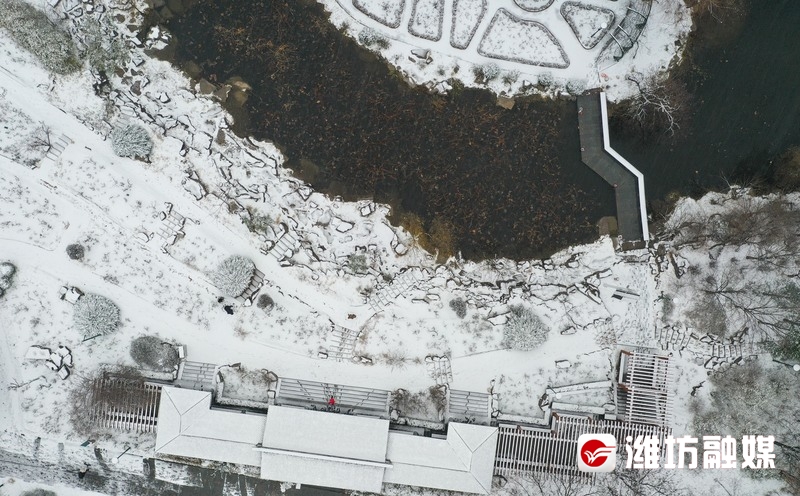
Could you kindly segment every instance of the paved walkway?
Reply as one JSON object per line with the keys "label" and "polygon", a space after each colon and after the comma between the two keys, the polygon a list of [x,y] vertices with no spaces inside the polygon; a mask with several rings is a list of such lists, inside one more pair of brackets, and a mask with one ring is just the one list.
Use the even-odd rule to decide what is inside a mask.
{"label": "paved walkway", "polygon": [[587,95],[579,96],[577,101],[582,161],[615,189],[617,219],[619,228],[619,233],[625,241],[633,241],[646,240],[648,236],[641,213],[641,206],[644,202],[639,199],[639,182],[637,177],[607,151],[604,146],[603,127],[603,118],[601,110],[601,94],[595,93]]}

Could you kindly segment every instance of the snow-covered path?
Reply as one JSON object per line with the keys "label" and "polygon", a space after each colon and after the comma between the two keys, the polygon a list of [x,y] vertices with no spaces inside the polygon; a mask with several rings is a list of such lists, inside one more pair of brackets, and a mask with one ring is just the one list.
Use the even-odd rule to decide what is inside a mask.
{"label": "snow-covered path", "polygon": [[[363,366],[315,359],[302,352],[280,344],[256,339],[243,340],[230,338],[236,321],[221,313],[211,319],[211,331],[203,331],[185,319],[155,305],[152,294],[142,294],[76,263],[65,263],[64,247],[74,240],[71,236],[90,226],[106,231],[111,236],[128,233],[125,243],[151,261],[150,271],[165,270],[189,284],[200,284],[210,300],[216,297],[215,290],[206,280],[206,275],[162,253],[153,241],[143,247],[132,238],[151,220],[143,211],[133,211],[122,203],[108,209],[101,201],[104,191],[79,191],[59,173],[56,162],[45,162],[40,169],[31,170],[0,156],[0,172],[16,176],[35,192],[51,199],[69,224],[56,246],[31,246],[19,240],[0,238],[0,254],[44,275],[41,284],[54,289],[67,282],[86,291],[102,294],[120,303],[124,319],[132,320],[133,327],[153,329],[166,339],[190,344],[189,351],[192,360],[221,364],[239,362],[249,367],[267,367],[284,375],[378,387],[399,386],[409,383],[409,375],[417,375],[422,381],[426,377],[424,367],[408,367],[401,378],[390,371],[366,374]],[[262,254],[253,242],[223,223],[216,214],[207,211],[184,191],[177,189],[138,162],[115,156],[107,142],[79,122],[50,103],[33,84],[4,70],[0,72],[0,85],[10,100],[25,102],[25,110],[32,119],[45,123],[57,134],[64,133],[76,143],[66,147],[59,161],[69,161],[75,168],[86,158],[102,164],[110,175],[131,185],[131,195],[154,204],[172,203],[175,210],[198,223],[196,232],[213,244],[229,252],[248,256],[283,293],[340,325],[351,327],[369,318],[373,311],[367,306],[351,306],[348,300],[317,292],[312,285],[295,283],[273,257]],[[357,319],[348,319],[348,314],[355,314]]]}

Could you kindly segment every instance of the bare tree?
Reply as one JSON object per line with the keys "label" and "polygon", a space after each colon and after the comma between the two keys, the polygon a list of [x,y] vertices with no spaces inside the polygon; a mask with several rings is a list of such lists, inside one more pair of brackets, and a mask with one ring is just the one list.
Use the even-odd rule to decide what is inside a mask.
{"label": "bare tree", "polygon": [[722,272],[720,276],[710,275],[703,280],[702,292],[713,297],[726,311],[729,327],[738,329],[742,332],[750,332],[766,340],[771,341],[785,337],[790,330],[800,324],[800,289],[793,281],[777,281],[765,283],[756,283],[743,279],[730,269]]}
{"label": "bare tree", "polygon": [[45,153],[48,153],[52,148],[52,129],[44,123],[40,123],[39,125],[33,133],[31,137],[31,141],[30,146],[35,149],[41,150]]}
{"label": "bare tree", "polygon": [[635,84],[638,91],[633,97],[621,104],[623,115],[637,124],[645,135],[652,135],[659,134],[673,136],[680,129],[682,120],[688,119],[690,95],[683,83],[674,78],[663,77],[655,72],[645,74],[633,72],[625,78]]}
{"label": "bare tree", "polygon": [[666,238],[671,238],[673,247],[707,245],[710,251],[730,246],[734,247],[745,246],[747,250],[746,258],[780,271],[783,276],[793,277],[797,275],[800,253],[800,210],[796,209],[785,197],[775,197],[767,199],[744,195],[724,200],[726,208],[722,211],[706,217],[690,216],[669,223],[664,234]]}

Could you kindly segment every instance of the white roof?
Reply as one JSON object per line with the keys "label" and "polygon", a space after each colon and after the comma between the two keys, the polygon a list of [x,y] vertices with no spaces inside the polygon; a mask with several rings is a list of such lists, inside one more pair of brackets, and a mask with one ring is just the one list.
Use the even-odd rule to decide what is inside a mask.
{"label": "white roof", "polygon": [[380,492],[382,486],[388,436],[389,420],[352,416],[278,406],[270,406],[262,443],[261,478],[373,492]]}
{"label": "white roof", "polygon": [[491,486],[498,433],[498,428],[450,422],[446,440],[389,431],[389,420],[277,406],[270,406],[266,416],[211,410],[211,393],[164,386],[161,395],[156,443],[156,453],[261,467],[261,477],[265,479],[379,493],[384,482],[482,494],[488,494]]}
{"label": "white roof", "polygon": [[209,392],[163,386],[160,399],[156,444],[156,453],[161,454],[204,459],[237,464],[257,466],[261,465],[261,454],[253,448],[261,441],[266,421],[264,416],[243,414],[210,409],[211,397]]}
{"label": "white roof", "polygon": [[482,494],[489,494],[491,487],[498,432],[497,428],[477,425],[454,423],[450,422],[446,439],[429,438],[396,432],[389,432],[387,457],[393,466],[385,471],[384,482]]}

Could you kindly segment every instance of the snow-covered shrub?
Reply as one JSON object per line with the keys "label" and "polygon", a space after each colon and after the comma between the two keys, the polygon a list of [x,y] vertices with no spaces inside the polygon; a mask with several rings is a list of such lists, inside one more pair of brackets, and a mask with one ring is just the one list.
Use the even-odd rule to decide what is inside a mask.
{"label": "snow-covered shrub", "polygon": [[362,45],[369,48],[376,46],[382,49],[385,49],[389,47],[389,41],[377,31],[369,27],[365,27],[358,33],[358,42]]}
{"label": "snow-covered shrub", "polygon": [[131,342],[130,353],[133,360],[138,364],[153,370],[162,371],[172,371],[180,362],[180,358],[177,350],[174,345],[164,342],[156,336],[142,336],[135,339]]}
{"label": "snow-covered shrub", "polygon": [[508,71],[504,73],[502,79],[505,84],[510,85],[514,84],[518,79],[520,75],[520,72],[516,70],[511,70],[513,71]]}
{"label": "snow-covered shrub", "polygon": [[368,272],[368,267],[367,258],[365,254],[361,253],[353,253],[348,256],[347,263],[347,268],[355,274],[362,274]]}
{"label": "snow-covered shrub", "polygon": [[93,294],[86,294],[79,299],[75,304],[73,310],[73,323],[76,329],[82,333],[84,337],[88,338],[100,335],[105,335],[116,331],[120,324],[120,311],[116,304],[104,296]]}
{"label": "snow-covered shrub", "polygon": [[530,308],[520,305],[515,305],[511,307],[507,322],[504,329],[503,340],[503,344],[507,347],[516,350],[521,350],[525,351],[535,349],[547,340],[549,329],[535,313]]}
{"label": "snow-covered shrub", "polygon": [[57,496],[57,493],[53,491],[41,488],[36,488],[22,492],[20,496]]}
{"label": "snow-covered shrub", "polygon": [[215,272],[211,274],[211,279],[214,285],[218,287],[226,295],[232,297],[236,297],[242,294],[247,288],[251,282],[255,267],[254,263],[249,259],[239,255],[229,257],[222,262]]}
{"label": "snow-covered shrub", "polygon": [[266,233],[273,224],[273,222],[270,216],[263,214],[251,207],[247,207],[248,216],[244,217],[242,221],[251,232],[258,233]]}
{"label": "snow-covered shrub", "polygon": [[585,80],[581,79],[572,79],[567,82],[566,87],[567,92],[573,95],[579,95],[584,92],[586,88],[586,84]]}
{"label": "snow-covered shrub", "polygon": [[274,301],[269,295],[265,294],[261,294],[258,298],[256,303],[257,307],[263,310],[267,313],[271,311],[274,306]]}
{"label": "snow-covered shrub", "polygon": [[60,74],[67,74],[75,71],[80,67],[75,55],[75,47],[69,35],[58,26],[53,23],[44,12],[21,0],[1,0],[0,5],[0,28],[4,28],[16,43],[35,56],[46,70]]}
{"label": "snow-covered shrub", "polygon": [[13,282],[13,277],[16,271],[16,267],[9,262],[0,263],[0,298],[10,288]]}
{"label": "snow-covered shrub", "polygon": [[148,157],[152,149],[153,143],[151,138],[147,131],[141,125],[131,123],[114,129],[111,134],[112,144],[112,148],[115,154],[121,157],[144,158]]}
{"label": "snow-covered shrub", "polygon": [[81,244],[76,243],[66,246],[66,252],[68,256],[71,260],[82,260],[84,256],[85,252],[84,248]]}
{"label": "snow-covered shrub", "polygon": [[450,301],[449,305],[451,309],[455,312],[458,317],[463,319],[466,315],[467,309],[465,300],[461,297],[457,297]]}
{"label": "snow-covered shrub", "polygon": [[128,50],[122,37],[115,29],[112,22],[106,17],[101,21],[84,15],[84,22],[82,28],[84,35],[84,48],[81,56],[87,60],[92,68],[107,74],[113,73],[119,67],[123,67],[128,61]]}
{"label": "snow-covered shrub", "polygon": [[538,77],[538,85],[543,88],[548,88],[554,85],[554,78],[551,72],[543,72]]}
{"label": "snow-covered shrub", "polygon": [[473,67],[473,74],[477,83],[487,83],[497,78],[500,73],[500,69],[498,65],[494,63],[489,63],[487,64]]}

